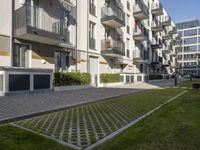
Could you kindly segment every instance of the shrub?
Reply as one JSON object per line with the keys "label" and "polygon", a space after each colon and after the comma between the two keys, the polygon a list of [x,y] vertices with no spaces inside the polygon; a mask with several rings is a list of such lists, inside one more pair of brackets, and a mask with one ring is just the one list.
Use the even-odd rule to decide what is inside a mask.
{"label": "shrub", "polygon": [[91,77],[89,73],[85,73],[73,72],[69,72],[67,73],[54,73],[54,85],[56,86],[60,86],[75,85],[83,85],[90,84],[91,80]]}
{"label": "shrub", "polygon": [[113,83],[120,82],[120,74],[113,74],[103,73],[105,74],[101,74],[100,77],[101,83]]}
{"label": "shrub", "polygon": [[149,75],[149,80],[159,80],[163,79],[163,76],[161,75]]}

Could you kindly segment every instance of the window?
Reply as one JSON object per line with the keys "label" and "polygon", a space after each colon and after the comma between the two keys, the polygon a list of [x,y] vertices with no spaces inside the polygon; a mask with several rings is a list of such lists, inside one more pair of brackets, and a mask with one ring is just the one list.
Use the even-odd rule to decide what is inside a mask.
{"label": "window", "polygon": [[130,10],[130,3],[131,2],[127,1],[127,9]]}
{"label": "window", "polygon": [[198,30],[198,34],[200,35],[200,27]]}
{"label": "window", "polygon": [[184,36],[190,36],[197,35],[197,29],[191,29],[193,30],[188,30],[184,31]]}
{"label": "window", "polygon": [[94,16],[96,15],[96,11],[95,0],[90,0],[90,4],[89,9],[90,14]]}
{"label": "window", "polygon": [[178,35],[182,37],[182,31],[178,31]]}
{"label": "window", "polygon": [[67,52],[68,53],[60,51],[55,51],[55,69],[57,72],[68,71],[68,70],[70,66],[70,60],[71,56],[70,58],[70,54],[71,53]]}
{"label": "window", "polygon": [[130,58],[130,52],[129,48],[130,44],[130,39],[127,38],[126,40],[127,50],[126,56],[129,58]]}
{"label": "window", "polygon": [[12,55],[12,59],[13,67],[28,67],[29,61],[29,57],[28,52],[29,46],[20,44],[14,44],[13,54]]}
{"label": "window", "polygon": [[95,33],[95,23],[91,22],[89,24],[89,48],[94,50],[96,47]]}
{"label": "window", "polygon": [[126,20],[127,24],[127,33],[130,34],[130,15],[127,14],[127,22]]}
{"label": "window", "polygon": [[197,38],[195,37],[193,38],[185,38],[184,40],[184,44],[192,44],[197,43]]}
{"label": "window", "polygon": [[188,46],[184,47],[184,52],[186,52],[197,51],[197,46]]}
{"label": "window", "polygon": [[192,21],[188,23],[185,23],[177,24],[177,28],[180,29],[184,29],[189,28],[196,27],[200,25],[199,20],[194,20],[196,21]]}

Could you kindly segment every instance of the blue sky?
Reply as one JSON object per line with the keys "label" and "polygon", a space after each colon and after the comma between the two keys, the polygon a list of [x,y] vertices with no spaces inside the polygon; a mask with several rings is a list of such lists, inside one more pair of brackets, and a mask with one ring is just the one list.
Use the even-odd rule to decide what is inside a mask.
{"label": "blue sky", "polygon": [[162,4],[163,4],[167,11],[175,22],[178,21],[186,20],[195,18],[200,19],[200,0],[161,0]]}

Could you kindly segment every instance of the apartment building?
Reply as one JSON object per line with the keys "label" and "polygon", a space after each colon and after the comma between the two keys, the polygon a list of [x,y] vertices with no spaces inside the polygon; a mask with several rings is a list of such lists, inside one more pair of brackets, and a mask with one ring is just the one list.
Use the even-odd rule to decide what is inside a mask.
{"label": "apartment building", "polygon": [[55,71],[68,72],[87,72],[91,73],[92,79],[92,83],[96,84],[100,83],[99,75],[103,73],[120,73],[122,81],[126,83],[147,81],[150,74],[154,74],[158,75],[163,74],[173,74],[175,65],[175,48],[176,42],[176,27],[171,18],[160,2],[159,0],[67,0],[2,0],[0,7],[0,23],[0,66],[16,68],[27,68],[32,69],[36,68],[45,69],[51,69]]}
{"label": "apartment building", "polygon": [[179,66],[178,73],[184,76],[189,75],[200,75],[200,33],[200,21],[196,19],[191,19],[193,20],[189,20],[181,21],[176,23],[178,30],[178,34],[181,38],[181,48],[178,49],[178,58],[177,58]]}

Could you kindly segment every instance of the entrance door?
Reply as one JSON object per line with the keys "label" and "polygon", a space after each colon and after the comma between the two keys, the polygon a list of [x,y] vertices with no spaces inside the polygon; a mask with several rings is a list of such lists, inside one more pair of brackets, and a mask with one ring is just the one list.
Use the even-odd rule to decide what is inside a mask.
{"label": "entrance door", "polygon": [[90,68],[88,69],[90,69],[91,79],[92,84],[97,85],[98,81],[98,58],[92,57],[89,58],[89,62],[90,66],[89,64]]}

